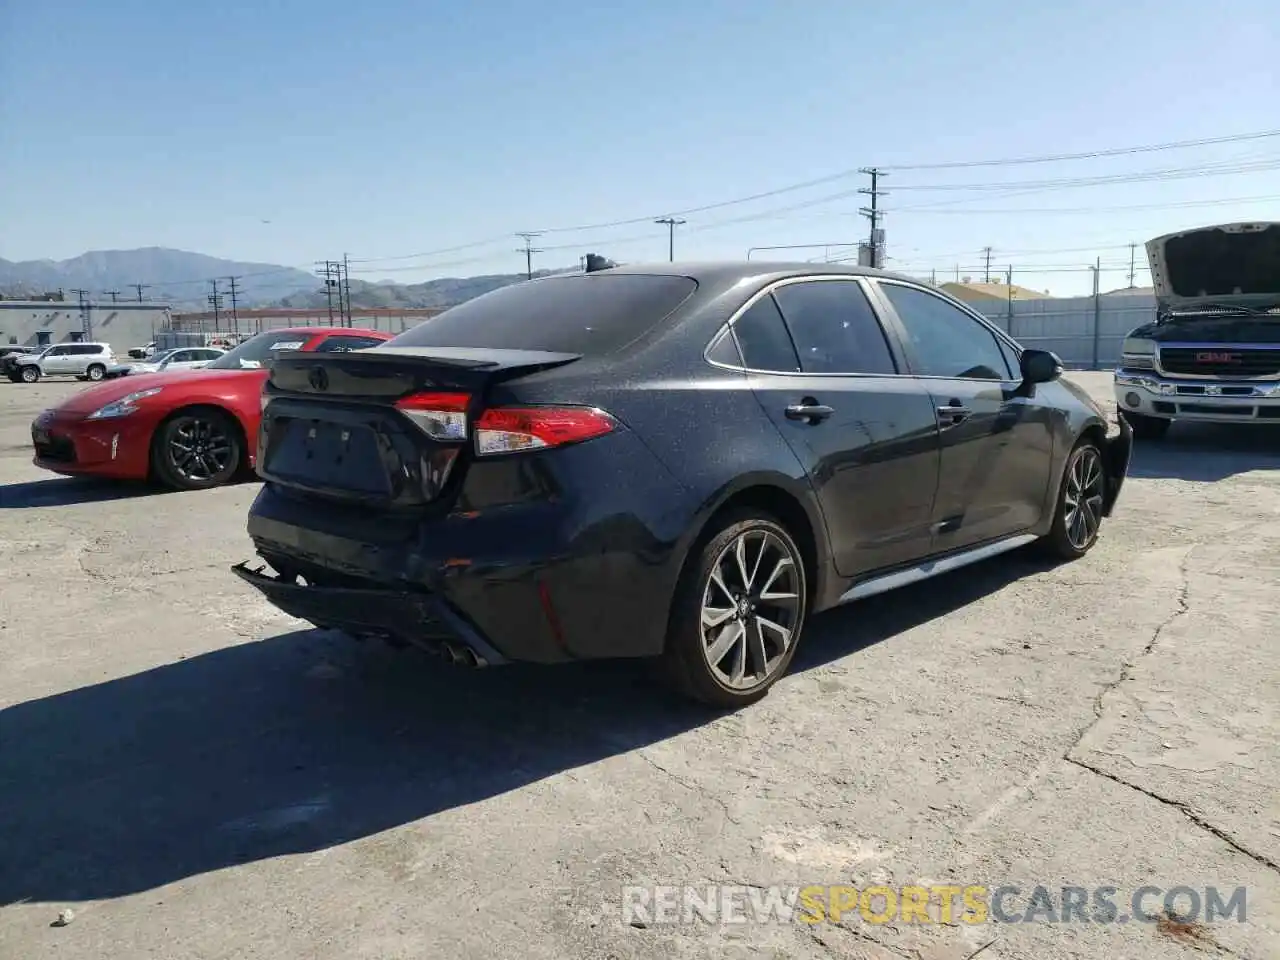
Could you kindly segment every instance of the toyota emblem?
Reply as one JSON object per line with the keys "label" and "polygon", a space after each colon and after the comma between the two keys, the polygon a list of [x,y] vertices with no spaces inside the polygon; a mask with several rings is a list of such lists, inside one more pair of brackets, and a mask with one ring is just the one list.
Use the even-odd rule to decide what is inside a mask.
{"label": "toyota emblem", "polygon": [[327,390],[328,384],[328,375],[326,369],[322,366],[314,366],[310,371],[308,377],[308,381],[312,388],[317,391],[323,391]]}

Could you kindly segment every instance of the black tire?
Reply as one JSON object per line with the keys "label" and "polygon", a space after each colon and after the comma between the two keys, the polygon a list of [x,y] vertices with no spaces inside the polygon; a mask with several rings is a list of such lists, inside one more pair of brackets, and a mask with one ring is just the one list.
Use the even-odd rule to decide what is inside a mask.
{"label": "black tire", "polygon": [[100,364],[91,364],[86,370],[86,376],[88,380],[96,382],[102,380],[106,373],[106,369],[104,365]]}
{"label": "black tire", "polygon": [[41,376],[41,372],[37,366],[33,365],[24,365],[20,370],[19,377],[21,381],[29,384],[37,382]]}
{"label": "black tire", "polygon": [[1069,561],[1083,557],[1096,543],[1100,530],[1107,481],[1104,458],[1100,449],[1092,439],[1084,438],[1075,445],[1067,459],[1055,504],[1055,512],[1050,532],[1039,543],[1050,556]]}
{"label": "black tire", "polygon": [[176,412],[159,425],[153,437],[151,457],[154,474],[163,484],[177,490],[199,490],[224,485],[235,477],[245,459],[244,443],[238,422],[228,413],[213,407],[189,407]]}
{"label": "black tire", "polygon": [[[662,663],[664,677],[681,695],[718,708],[738,708],[761,700],[789,668],[802,635],[807,609],[807,577],[802,554],[789,533],[778,521],[758,511],[744,510],[726,516],[716,532],[691,554],[678,584],[671,611]],[[748,577],[739,573],[737,549],[741,543]],[[717,622],[704,614],[704,610],[723,618]],[[730,595],[743,595],[735,603]],[[741,678],[734,683],[735,671]]]}
{"label": "black tire", "polygon": [[1123,412],[1123,416],[1131,426],[1135,440],[1141,440],[1156,441],[1164,438],[1169,431],[1172,421],[1166,418],[1153,417],[1135,413]]}

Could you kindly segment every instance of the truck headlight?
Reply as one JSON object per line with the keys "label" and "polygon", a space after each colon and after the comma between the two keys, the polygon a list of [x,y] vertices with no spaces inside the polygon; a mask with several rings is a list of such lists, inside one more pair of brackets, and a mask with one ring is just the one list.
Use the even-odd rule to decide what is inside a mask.
{"label": "truck headlight", "polygon": [[1128,369],[1154,369],[1154,357],[1156,350],[1156,341],[1148,339],[1126,337],[1123,342],[1122,348],[1121,367]]}

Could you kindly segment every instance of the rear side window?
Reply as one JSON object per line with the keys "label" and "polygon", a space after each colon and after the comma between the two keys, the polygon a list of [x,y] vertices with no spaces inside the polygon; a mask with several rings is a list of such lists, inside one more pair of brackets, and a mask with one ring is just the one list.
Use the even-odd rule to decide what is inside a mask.
{"label": "rear side window", "polygon": [[896,367],[880,324],[859,284],[855,281],[835,280],[818,280],[783,285],[774,293],[790,330],[804,371],[810,373],[851,374],[896,374]]}
{"label": "rear side window", "polygon": [[504,287],[453,307],[386,343],[395,347],[446,347],[537,350],[597,356],[616,352],[654,329],[692,294],[698,285],[691,278],[665,275],[615,274],[602,272],[541,279]]}
{"label": "rear side window", "polygon": [[772,295],[766,294],[737,318],[733,325],[745,367],[751,370],[794,373],[800,371],[800,365],[788,331]]}

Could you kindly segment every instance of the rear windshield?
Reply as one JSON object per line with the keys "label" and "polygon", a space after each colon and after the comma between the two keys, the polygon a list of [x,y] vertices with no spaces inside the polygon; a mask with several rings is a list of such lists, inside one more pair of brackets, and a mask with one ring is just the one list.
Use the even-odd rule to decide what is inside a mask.
{"label": "rear windshield", "polygon": [[444,346],[465,348],[535,350],[596,356],[616,352],[653,329],[687,299],[698,284],[688,277],[663,275],[611,274],[603,272],[541,279],[504,287],[458,305],[388,341],[387,346]]}

